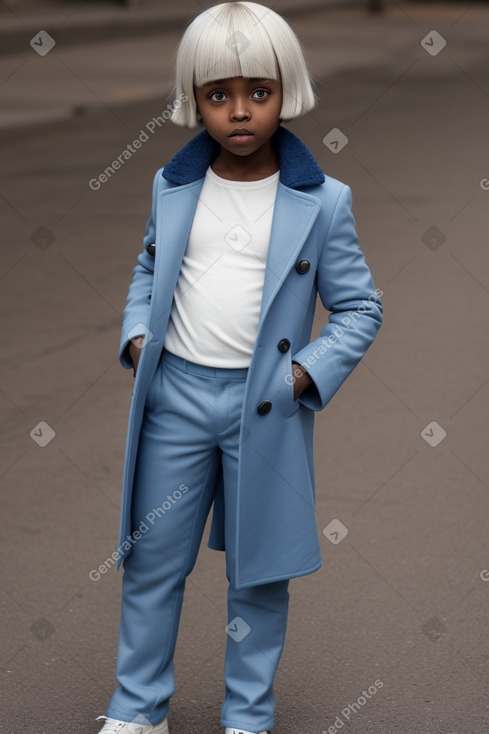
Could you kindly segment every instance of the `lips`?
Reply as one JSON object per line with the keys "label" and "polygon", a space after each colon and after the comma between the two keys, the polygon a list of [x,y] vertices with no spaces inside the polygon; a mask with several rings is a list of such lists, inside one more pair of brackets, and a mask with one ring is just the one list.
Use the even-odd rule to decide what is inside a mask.
{"label": "lips", "polygon": [[253,133],[248,130],[244,129],[239,129],[232,132],[229,137],[238,136],[249,135],[253,135]]}

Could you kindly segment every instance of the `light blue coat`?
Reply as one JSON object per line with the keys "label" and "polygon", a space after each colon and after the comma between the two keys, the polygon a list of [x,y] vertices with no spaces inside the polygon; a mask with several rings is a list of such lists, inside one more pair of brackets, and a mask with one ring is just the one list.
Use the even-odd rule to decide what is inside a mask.
{"label": "light blue coat", "polygon": [[[280,125],[272,139],[279,160],[280,174],[274,210],[258,330],[247,379],[242,415],[239,459],[236,587],[241,588],[315,572],[322,564],[315,514],[315,489],[313,459],[313,425],[315,412],[324,408],[367,351],[381,325],[383,309],[357,238],[350,187],[324,174],[309,149],[291,132]],[[179,272],[206,170],[219,151],[219,146],[205,129],[187,143],[154,178],[151,213],[129,291],[124,313],[119,358],[124,368],[132,368],[128,347],[130,338],[147,331],[135,379],[128,424],[116,569],[135,543],[131,535],[131,497],[137,449],[147,390],[160,358]],[[224,551],[222,476],[216,486],[209,547]],[[295,402],[293,397],[292,360],[302,364],[314,382]],[[310,341],[317,294],[330,315],[317,340]],[[267,414],[258,413],[258,405],[267,400],[273,405]],[[292,345],[285,353],[277,347],[284,338]],[[154,257],[145,248],[154,242],[156,247]]]}

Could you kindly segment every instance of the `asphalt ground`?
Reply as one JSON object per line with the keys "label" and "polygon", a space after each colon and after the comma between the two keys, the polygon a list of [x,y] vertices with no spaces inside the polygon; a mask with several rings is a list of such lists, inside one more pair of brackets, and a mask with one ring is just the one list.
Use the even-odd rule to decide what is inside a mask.
{"label": "asphalt ground", "polygon": [[[288,634],[275,685],[277,734],[415,734],[481,734],[489,729],[488,537],[489,467],[487,462],[489,361],[486,317],[489,304],[488,204],[489,12],[483,5],[401,5],[391,5],[383,16],[369,16],[362,8],[294,16],[294,26],[306,49],[321,101],[316,111],[288,125],[309,147],[327,173],[351,186],[358,234],[377,287],[382,289],[386,320],[375,342],[343,387],[315,419],[317,521],[324,563],[318,572],[292,581]],[[114,688],[122,572],[109,571],[94,582],[89,575],[115,550],[125,436],[133,377],[117,361],[122,312],[149,211],[152,176],[194,133],[165,123],[96,191],[88,186],[163,108],[177,31],[161,37],[161,55],[143,38],[76,47],[80,64],[56,47],[43,58],[32,55],[0,86],[0,107],[27,98],[41,86],[40,62],[67,69],[57,82],[44,64],[46,93],[57,99],[81,86],[92,89],[76,116],[4,126],[0,136],[2,245],[0,249],[1,351],[0,359],[2,543],[1,584],[1,730],[13,734],[95,734]],[[169,714],[170,734],[220,733],[227,590],[223,554],[207,548],[208,526],[196,566],[188,579],[175,660],[177,686]],[[349,140],[336,154],[322,140],[337,127]],[[328,313],[318,304],[313,339]],[[162,88],[139,94],[146,68],[147,83]],[[127,80],[128,53],[138,74]],[[98,64],[105,87],[88,70]]]}

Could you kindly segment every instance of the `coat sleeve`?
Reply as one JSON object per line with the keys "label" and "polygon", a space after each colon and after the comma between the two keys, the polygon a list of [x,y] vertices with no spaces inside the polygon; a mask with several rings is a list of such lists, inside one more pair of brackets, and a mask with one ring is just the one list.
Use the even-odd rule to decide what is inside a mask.
{"label": "coat sleeve", "polygon": [[129,287],[126,305],[123,314],[123,321],[119,352],[119,360],[123,367],[131,370],[133,366],[129,351],[129,345],[132,338],[147,333],[148,331],[155,258],[146,251],[147,245],[155,243],[155,228],[158,181],[163,169],[161,167],[155,175],[153,183],[151,213],[147,221],[145,233],[143,240],[143,251],[137,256],[137,264],[133,270],[133,277]]}
{"label": "coat sleeve", "polygon": [[351,189],[345,184],[338,197],[327,234],[319,256],[317,278],[317,287],[322,304],[331,313],[318,338],[292,356],[292,360],[300,364],[314,382],[297,398],[304,406],[317,411],[324,408],[362,358],[373,341],[382,323],[383,306],[360,247],[353,214]]}

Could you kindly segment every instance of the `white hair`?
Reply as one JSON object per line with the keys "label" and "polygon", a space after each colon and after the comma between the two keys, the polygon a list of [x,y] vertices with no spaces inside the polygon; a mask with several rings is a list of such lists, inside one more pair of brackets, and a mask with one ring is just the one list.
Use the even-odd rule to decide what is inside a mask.
{"label": "white hair", "polygon": [[289,120],[305,114],[315,107],[316,101],[300,43],[288,23],[278,14],[269,8],[254,2],[242,0],[218,4],[198,14],[187,28],[177,49],[175,68],[174,92],[178,102],[174,107],[170,118],[175,124],[192,128],[198,126],[194,85],[200,87],[211,81],[238,76],[277,79],[281,76],[283,97],[280,119]]}

